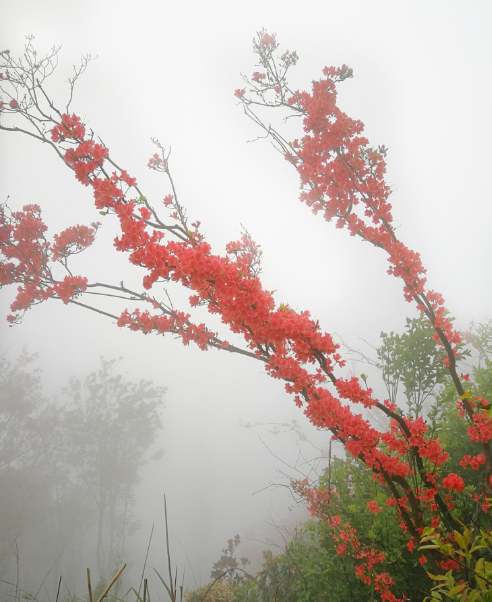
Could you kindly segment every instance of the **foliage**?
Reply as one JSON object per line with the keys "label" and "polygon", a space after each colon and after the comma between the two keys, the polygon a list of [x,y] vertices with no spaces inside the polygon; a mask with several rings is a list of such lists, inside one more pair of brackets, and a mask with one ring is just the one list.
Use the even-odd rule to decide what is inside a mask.
{"label": "foliage", "polygon": [[249,560],[245,557],[242,557],[239,562],[235,557],[234,554],[237,548],[240,544],[240,536],[236,535],[233,539],[229,539],[226,547],[222,550],[222,554],[217,562],[213,564],[213,569],[211,573],[211,578],[223,582],[231,582],[232,586],[239,585],[244,580],[244,576],[248,577],[248,575],[244,569],[249,564]]}
{"label": "foliage", "polygon": [[227,579],[223,581],[219,580],[203,586],[192,592],[188,590],[185,593],[185,600],[188,602],[211,602],[231,602],[237,598],[237,585],[230,580]]}
{"label": "foliage", "polygon": [[[455,553],[454,547],[431,528],[424,529],[420,549],[437,548],[444,555],[450,558],[454,558],[453,562],[460,564],[460,570],[466,574],[466,580],[461,579],[457,581],[453,576],[453,569],[442,575],[433,575],[429,573],[429,577],[439,584],[432,588],[431,595],[425,598],[424,602],[435,600],[451,599],[460,602],[490,602],[492,597],[492,539],[490,532],[480,529],[479,534],[475,535],[473,530],[463,527],[463,529],[454,533],[455,539],[459,547],[458,554]],[[479,550],[482,555],[474,562],[473,553]]]}
{"label": "foliage", "polygon": [[421,315],[417,318],[406,319],[406,332],[401,335],[393,333],[381,333],[382,344],[377,349],[378,362],[391,402],[396,403],[399,383],[403,385],[407,402],[408,413],[416,418],[423,414],[425,402],[434,391],[437,385],[443,381],[446,371],[442,363],[441,354],[432,338],[434,330],[426,318]]}

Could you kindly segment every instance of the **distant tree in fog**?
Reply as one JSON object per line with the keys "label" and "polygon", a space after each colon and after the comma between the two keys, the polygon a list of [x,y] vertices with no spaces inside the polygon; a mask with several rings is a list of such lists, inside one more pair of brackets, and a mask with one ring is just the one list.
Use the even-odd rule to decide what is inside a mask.
{"label": "distant tree in fog", "polygon": [[4,357],[0,358],[0,576],[6,570],[11,560],[19,554],[19,539],[31,527],[36,515],[36,505],[46,492],[46,483],[43,478],[42,466],[53,449],[53,440],[47,436],[48,425],[56,429],[56,412],[43,393],[39,370],[33,369],[31,365],[36,356],[30,354],[24,349],[16,362],[12,364]]}
{"label": "distant tree in fog", "polygon": [[87,553],[96,558],[99,577],[106,579],[125,550],[126,539],[140,527],[134,513],[135,491],[140,479],[140,469],[151,459],[157,459],[163,451],[151,451],[162,425],[160,414],[165,389],[147,381],[131,382],[117,372],[117,360],[101,360],[100,368],[83,379],[73,377],[56,402],[49,402],[43,391],[39,372],[31,366],[35,356],[24,350],[16,362],[11,363],[4,358],[0,358],[0,576],[20,572],[20,581],[24,586],[41,579],[52,563],[60,556],[58,563],[66,579],[77,579],[82,561]]}
{"label": "distant tree in fog", "polygon": [[[100,369],[83,379],[71,378],[69,386],[65,391],[72,401],[65,408],[63,419],[63,445],[67,454],[66,463],[70,467],[72,481],[76,482],[94,521],[95,533],[95,550],[99,574],[106,577],[114,568],[118,555],[123,553],[126,537],[133,534],[139,526],[133,512],[135,501],[135,489],[140,479],[140,470],[151,458],[148,454],[154,443],[162,424],[159,413],[165,389],[147,381],[129,382],[116,371],[117,361],[101,359]],[[157,459],[163,452],[158,451],[151,457]]]}

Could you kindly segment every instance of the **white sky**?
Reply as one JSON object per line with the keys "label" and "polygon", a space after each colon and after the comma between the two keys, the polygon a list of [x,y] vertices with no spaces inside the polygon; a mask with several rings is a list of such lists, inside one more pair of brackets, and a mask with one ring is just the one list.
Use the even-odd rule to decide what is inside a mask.
{"label": "white sky", "polygon": [[[62,83],[83,52],[98,56],[77,86],[73,110],[84,118],[109,147],[112,157],[136,178],[149,199],[160,199],[169,192],[164,180],[146,168],[153,135],[172,147],[171,170],[189,216],[200,221],[214,252],[223,253],[226,242],[237,239],[243,223],[263,249],[265,287],[277,290],[276,299],[312,313],[324,327],[356,347],[358,335],[378,345],[379,331],[401,330],[412,309],[403,299],[400,283],[386,275],[387,263],[383,254],[316,218],[298,200],[298,179],[294,170],[263,140],[247,145],[258,133],[244,115],[232,92],[241,85],[240,72],[250,75],[256,68],[250,40],[261,27],[276,33],[282,49],[297,50],[300,60],[292,75],[293,87],[307,87],[325,65],[349,64],[356,77],[339,85],[339,106],[352,117],[363,120],[371,144],[389,146],[388,179],[396,189],[392,201],[401,240],[422,254],[431,287],[441,292],[460,327],[492,314],[491,236],[492,194],[487,182],[492,160],[490,75],[492,4],[488,1],[373,1],[317,2],[212,0],[201,2],[103,0],[80,3],[59,0],[1,1],[0,46],[18,56],[26,34],[33,34],[39,53],[58,43],[63,45],[52,91],[60,106],[65,99]],[[97,367],[98,356],[124,356],[129,378],[145,377],[168,387],[162,441],[166,454],[157,472],[150,470],[141,504],[144,537],[162,518],[162,492],[168,495],[172,528],[204,582],[224,543],[236,533],[259,536],[269,507],[287,516],[287,498],[275,493],[250,494],[266,486],[280,464],[264,447],[253,430],[240,429],[239,422],[283,422],[303,418],[278,382],[269,381],[255,362],[213,351],[203,353],[170,338],[151,338],[118,329],[106,319],[52,302],[31,310],[22,325],[11,329],[0,323],[0,352],[12,346],[12,355],[24,344],[40,353],[48,390],[55,391],[74,373],[81,376]],[[81,186],[48,148],[22,137],[2,133],[0,152],[0,198],[15,207],[38,202],[53,233],[71,225],[100,219],[92,204],[90,190]],[[132,277],[123,257],[111,258],[113,226],[108,217],[100,237],[102,252],[89,250],[78,259],[79,273],[109,281]],[[274,451],[284,459],[295,457],[294,440],[281,442],[262,431]],[[1,291],[2,314],[6,316],[12,293]],[[185,563],[175,542],[176,559]]]}

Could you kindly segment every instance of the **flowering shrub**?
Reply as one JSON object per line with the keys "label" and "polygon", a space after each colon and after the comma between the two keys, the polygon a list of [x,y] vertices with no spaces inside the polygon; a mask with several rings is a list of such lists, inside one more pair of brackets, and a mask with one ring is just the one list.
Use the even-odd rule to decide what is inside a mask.
{"label": "flowering shrub", "polygon": [[[390,399],[378,400],[362,379],[338,377],[337,370],[345,364],[337,345],[308,311],[295,311],[285,304],[277,305],[272,294],[263,287],[260,276],[261,250],[246,231],[239,241],[229,243],[224,254],[214,253],[196,221],[190,224],[171,177],[168,152],[155,140],[159,151],[149,161],[150,168],[167,176],[171,190],[162,203],[150,202],[138,187],[137,180],[113,162],[108,148],[94,142],[78,115],[53,110],[48,118],[40,103],[46,98],[44,79],[57,50],[44,59],[31,60],[34,52],[29,39],[24,57],[18,61],[2,52],[2,110],[9,119],[26,119],[32,136],[51,146],[80,182],[91,189],[97,210],[118,220],[119,234],[114,241],[115,250],[126,254],[130,263],[141,268],[143,292],[128,289],[124,285],[90,282],[87,276],[73,276],[68,265],[69,257],[93,244],[98,224],[71,227],[48,241],[40,207],[29,205],[14,213],[4,204],[0,213],[1,285],[19,285],[8,319],[14,325],[35,304],[54,298],[90,309],[116,320],[117,326],[144,333],[178,335],[184,344],[194,343],[204,350],[215,347],[260,361],[271,377],[285,382],[285,388],[315,427],[325,429],[373,473],[374,481],[391,492],[387,502],[396,509],[410,550],[416,550],[426,527],[441,530],[445,538],[461,528],[453,511],[456,497],[466,488],[462,477],[446,469],[450,457],[441,440],[418,414],[406,414]],[[349,67],[326,67],[309,92],[290,89],[286,72],[297,63],[297,53],[288,51],[276,58],[278,46],[275,36],[261,31],[253,43],[260,70],[233,93],[248,115],[264,128],[301,178],[301,199],[314,213],[381,250],[389,262],[388,273],[402,281],[404,299],[414,304],[433,331],[433,339],[440,350],[438,360],[447,372],[471,441],[481,444],[473,462],[482,472],[482,500],[491,498],[492,418],[487,400],[465,387],[469,376],[458,373],[457,364],[464,343],[461,335],[453,326],[441,295],[429,288],[420,255],[398,239],[393,223],[390,189],[385,180],[385,147],[372,148],[363,134],[363,124],[347,116],[337,105],[337,85],[353,75]],[[391,575],[377,569],[384,559],[384,553],[362,543],[352,524],[339,524],[329,508],[331,491],[314,490],[304,483],[298,486],[299,493],[307,498],[313,512],[328,521],[339,544],[337,550],[341,556],[350,553],[359,561],[355,574],[385,600],[396,601]],[[302,117],[303,133],[289,144],[253,112],[258,104],[283,110]],[[191,309],[198,305],[204,306],[245,342],[243,346],[231,345],[202,323],[193,323]],[[101,292],[141,304],[115,315],[80,300],[90,293]],[[190,309],[178,310],[156,290],[162,282],[173,282],[188,290]],[[388,430],[374,428],[357,410],[357,405],[382,414],[391,422]],[[443,566],[439,548],[422,548],[423,559],[435,572]],[[86,58],[70,83],[71,88],[91,58]],[[369,501],[368,510],[378,513],[383,506]],[[65,270],[65,276],[57,278],[55,267]],[[447,563],[460,551],[455,545]],[[444,568],[458,571],[455,563]]]}

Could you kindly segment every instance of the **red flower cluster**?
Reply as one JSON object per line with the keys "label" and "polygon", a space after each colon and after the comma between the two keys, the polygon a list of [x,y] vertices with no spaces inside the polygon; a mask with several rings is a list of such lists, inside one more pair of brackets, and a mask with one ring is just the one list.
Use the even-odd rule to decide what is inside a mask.
{"label": "red flower cluster", "polygon": [[267,33],[266,34],[265,32],[260,41],[260,45],[263,50],[271,50],[275,48],[276,47],[276,43],[275,38]]}
{"label": "red flower cluster", "polygon": [[41,217],[41,208],[36,205],[26,205],[21,212],[10,212],[5,204],[0,206],[0,251],[5,259],[0,262],[0,286],[11,284],[20,284],[15,300],[11,305],[11,310],[18,313],[8,316],[8,320],[11,324],[21,321],[23,313],[33,305],[51,298],[60,298],[65,304],[87,288],[87,279],[80,276],[67,275],[60,282],[53,278],[52,265],[56,262],[65,262],[68,256],[80,252],[92,244],[99,224],[92,224],[92,227],[74,226],[55,236],[52,244],[45,237],[47,228]]}
{"label": "red flower cluster", "polygon": [[79,276],[75,277],[69,276],[65,276],[62,282],[55,283],[53,289],[57,296],[62,300],[64,304],[68,304],[70,300],[78,294],[86,289],[88,281],[87,278]]}
{"label": "red flower cluster", "polygon": [[458,493],[462,491],[465,486],[464,482],[462,478],[451,472],[448,476],[443,479],[442,483],[444,487],[452,490]]}
{"label": "red flower cluster", "polygon": [[94,242],[97,230],[101,223],[93,223],[91,227],[83,226],[79,225],[71,227],[63,231],[59,235],[55,234],[53,238],[52,255],[53,260],[65,259],[71,255],[78,254]]}
{"label": "red flower cluster", "polygon": [[471,441],[473,442],[477,441],[478,442],[487,443],[492,440],[492,419],[484,412],[474,413],[473,418],[474,425],[468,427],[468,433]]}
{"label": "red flower cluster", "polygon": [[[286,97],[286,106],[295,106],[296,113],[302,112],[305,135],[300,139],[295,139],[285,153],[285,158],[295,166],[300,176],[302,190],[300,198],[315,214],[321,212],[327,221],[336,220],[336,228],[347,228],[352,236],[356,235],[386,251],[390,265],[388,272],[404,281],[404,295],[407,301],[416,300],[420,310],[424,311],[435,327],[441,331],[450,343],[455,345],[461,342],[461,337],[445,317],[442,297],[432,291],[425,291],[426,278],[420,255],[407,247],[397,239],[393,225],[392,207],[388,200],[392,191],[385,181],[386,165],[385,161],[386,151],[384,147],[375,149],[368,146],[368,141],[363,135],[363,123],[350,118],[338,108],[336,83],[351,76],[352,72],[344,64],[341,68],[325,67],[323,71],[324,78],[313,82],[311,93],[297,91],[292,95],[284,79],[274,79],[275,69],[272,62],[272,52],[277,46],[275,38],[263,32],[257,48],[261,64],[268,69],[268,83],[264,83],[258,72],[254,72],[252,80],[260,93],[273,86],[276,93]],[[246,97],[243,101],[246,105],[250,102]]]}
{"label": "red flower cluster", "polygon": [[56,143],[61,142],[65,139],[79,141],[83,141],[85,137],[85,127],[78,116],[74,115],[62,114],[62,123],[54,127],[51,131],[52,140]]}
{"label": "red flower cluster", "polygon": [[466,454],[460,462],[461,466],[466,469],[468,464],[473,470],[478,470],[480,465],[483,465],[485,462],[485,457],[483,454],[479,454],[479,455],[472,457]]}
{"label": "red flower cluster", "polygon": [[460,566],[456,561],[452,560],[447,560],[449,561],[442,561],[441,560],[440,565],[445,571],[449,571],[456,570],[460,568]]}
{"label": "red flower cluster", "polygon": [[65,161],[74,169],[77,179],[82,183],[87,186],[91,181],[89,176],[94,173],[97,169],[103,165],[105,157],[108,157],[108,149],[102,147],[102,145],[95,143],[91,140],[87,140],[73,149],[68,149],[65,154]]}
{"label": "red flower cluster", "polygon": [[367,502],[367,507],[369,511],[375,514],[376,514],[382,511],[382,507],[378,507],[377,505],[377,501],[375,500],[371,500],[373,501]]}
{"label": "red flower cluster", "polygon": [[108,156],[108,149],[103,148],[102,145],[95,143],[91,140],[85,140],[85,128],[78,116],[74,115],[63,114],[61,124],[55,126],[51,131],[52,140],[57,143],[67,140],[72,141],[77,145],[74,149],[68,148],[65,153],[65,161],[74,169],[77,179],[86,186],[90,183],[89,175],[104,163],[104,159]]}

